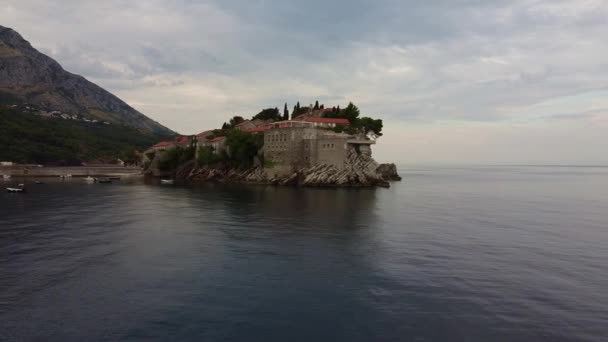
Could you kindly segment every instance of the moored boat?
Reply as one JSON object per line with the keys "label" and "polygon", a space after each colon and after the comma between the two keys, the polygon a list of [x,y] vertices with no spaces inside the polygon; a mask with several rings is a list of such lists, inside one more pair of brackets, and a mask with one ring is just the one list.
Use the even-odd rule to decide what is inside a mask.
{"label": "moored boat", "polygon": [[25,188],[24,184],[19,184],[17,188],[7,187],[6,190],[10,193],[21,193],[25,192]]}
{"label": "moored boat", "polygon": [[10,180],[11,179],[11,175],[4,175],[1,177],[5,180]]}
{"label": "moored boat", "polygon": [[84,181],[88,183],[92,183],[95,182],[95,178],[88,176],[85,179],[84,177]]}
{"label": "moored boat", "polygon": [[171,179],[161,179],[160,183],[163,184],[174,184],[175,181]]}

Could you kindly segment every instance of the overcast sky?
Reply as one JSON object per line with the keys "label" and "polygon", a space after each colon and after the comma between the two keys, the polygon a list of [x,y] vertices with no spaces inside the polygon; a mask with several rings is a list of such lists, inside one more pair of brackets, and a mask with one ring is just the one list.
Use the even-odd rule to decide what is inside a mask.
{"label": "overcast sky", "polygon": [[0,4],[0,24],[15,29],[41,51],[56,59],[67,70],[84,76],[117,95],[148,116],[181,133],[194,133],[218,126],[233,114],[249,116],[265,107],[312,103],[317,99],[329,106],[356,103],[365,115],[384,119],[385,133],[374,150],[376,160],[412,164],[608,164],[608,0],[526,0],[504,1],[478,0],[290,0],[131,1],[3,0]]}

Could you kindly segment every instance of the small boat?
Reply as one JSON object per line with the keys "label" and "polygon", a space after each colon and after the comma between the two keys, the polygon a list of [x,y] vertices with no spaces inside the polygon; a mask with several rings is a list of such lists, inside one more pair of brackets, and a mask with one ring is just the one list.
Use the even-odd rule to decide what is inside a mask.
{"label": "small boat", "polygon": [[19,184],[17,188],[15,188],[7,187],[6,190],[10,193],[21,193],[25,192],[25,188],[24,184]]}
{"label": "small boat", "polygon": [[171,179],[161,179],[160,182],[162,184],[174,184],[175,181]]}
{"label": "small boat", "polygon": [[11,179],[11,175],[3,175],[2,179],[3,178],[5,180],[10,180]]}
{"label": "small boat", "polygon": [[108,178],[95,178],[95,181],[98,183],[112,183],[112,181]]}
{"label": "small boat", "polygon": [[46,184],[44,182],[36,180],[34,183],[37,184],[41,185],[39,184]]}
{"label": "small boat", "polygon": [[95,178],[88,176],[85,179],[84,177],[84,181],[88,183],[92,183],[95,182]]}

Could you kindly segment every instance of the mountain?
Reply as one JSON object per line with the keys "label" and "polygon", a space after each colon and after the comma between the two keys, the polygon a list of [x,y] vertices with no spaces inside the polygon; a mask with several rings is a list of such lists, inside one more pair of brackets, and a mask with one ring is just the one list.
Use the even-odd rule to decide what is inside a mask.
{"label": "mountain", "polygon": [[121,125],[134,128],[144,133],[148,133],[166,135],[174,132],[142,114],[117,97],[81,76],[66,71],[54,60],[36,50],[14,30],[0,26],[0,104],[27,104],[48,111],[58,111],[69,114],[77,114],[92,119],[109,122],[114,125]]}

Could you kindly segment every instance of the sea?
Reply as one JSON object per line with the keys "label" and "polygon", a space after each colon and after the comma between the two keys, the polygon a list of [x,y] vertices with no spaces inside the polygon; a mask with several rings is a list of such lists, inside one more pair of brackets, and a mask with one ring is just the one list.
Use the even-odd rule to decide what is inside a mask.
{"label": "sea", "polygon": [[[162,185],[155,181],[128,177],[110,184],[88,184],[76,178],[70,180],[44,179],[45,184],[35,184],[28,178],[25,194],[0,193],[0,341],[608,341],[608,166],[494,166],[442,167],[400,166],[403,181],[393,183],[389,189],[346,189],[251,186],[230,184]],[[2,188],[24,180],[0,181]]]}

